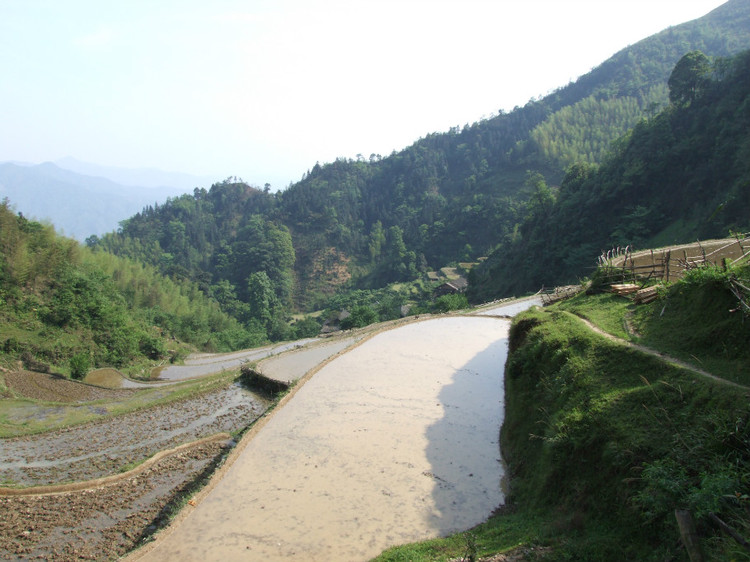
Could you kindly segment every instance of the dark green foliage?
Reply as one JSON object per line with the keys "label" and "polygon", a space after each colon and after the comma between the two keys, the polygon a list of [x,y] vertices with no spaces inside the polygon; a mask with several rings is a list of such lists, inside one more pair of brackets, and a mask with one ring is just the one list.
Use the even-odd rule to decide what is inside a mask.
{"label": "dark green foliage", "polygon": [[350,315],[341,321],[341,328],[344,329],[360,328],[374,323],[378,321],[378,317],[376,312],[368,306],[357,306],[352,310]]}
{"label": "dark green foliage", "polygon": [[670,102],[676,105],[685,105],[693,102],[710,82],[711,64],[707,56],[702,51],[691,51],[679,60],[668,80]]}
{"label": "dark green foliage", "polygon": [[574,104],[562,108],[554,113],[546,120],[531,131],[531,140],[538,150],[541,157],[563,169],[572,164],[579,162],[586,162],[592,164],[601,162],[609,151],[612,140],[622,136],[646,116],[655,112],[666,104],[666,89],[661,85],[649,89],[646,94],[639,98],[629,96],[608,98],[602,98],[592,95]]}
{"label": "dark green foliage", "polygon": [[141,353],[150,359],[156,360],[166,356],[167,352],[166,348],[162,339],[149,334],[142,334],[139,340],[139,349]]}
{"label": "dark green foliage", "polygon": [[750,231],[750,144],[747,133],[750,128],[750,50],[730,59],[714,61],[710,78],[700,82],[700,87],[690,89],[690,102],[671,106],[649,120],[644,120],[618,142],[604,163],[597,167],[581,164],[569,168],[552,207],[540,213],[533,197],[528,200],[524,219],[517,228],[516,235],[498,248],[471,277],[470,298],[475,301],[575,281],[593,272],[595,261],[602,251],[616,246],[642,248],[726,236],[730,230]]}
{"label": "dark green foliage", "polygon": [[[440,134],[432,134],[389,156],[354,160],[340,159],[325,165],[316,164],[300,181],[276,195],[232,179],[147,209],[122,223],[121,233],[90,241],[98,247],[147,262],[174,278],[189,279],[221,302],[222,309],[246,323],[254,316],[247,310],[249,276],[265,271],[283,308],[307,311],[329,307],[326,301],[342,288],[376,289],[393,282],[412,280],[425,271],[459,261],[472,261],[499,248],[518,262],[505,273],[512,276],[520,266],[519,282],[502,284],[504,293],[580,272],[580,265],[598,254],[602,241],[615,230],[617,238],[634,243],[652,236],[654,226],[672,216],[639,194],[624,206],[608,232],[593,232],[585,242],[573,238],[564,255],[553,262],[542,256],[559,243],[553,226],[561,213],[567,218],[559,227],[564,235],[588,230],[594,209],[577,212],[579,199],[608,209],[612,202],[596,193],[593,198],[586,179],[568,180],[557,197],[554,193],[568,166],[583,162],[600,165],[612,141],[668,103],[667,82],[677,62],[689,51],[699,49],[711,56],[725,56],[750,46],[750,10],[745,2],[733,0],[700,20],[675,27],[620,51],[588,74],[545,97],[485,120]],[[528,197],[540,194],[526,187],[528,169],[540,175],[556,203],[535,209]],[[657,154],[663,139],[656,139],[641,148],[647,154]],[[624,179],[633,182],[641,173],[636,165],[625,172]],[[494,289],[473,295],[493,296]],[[741,167],[750,158],[736,160]]]}
{"label": "dark green foliage", "polygon": [[330,299],[324,317],[334,320],[343,311],[352,311],[357,308],[369,309],[376,313],[377,321],[385,321],[397,319],[407,314],[414,314],[420,311],[427,311],[432,301],[432,286],[421,282],[407,284],[399,284],[376,290],[342,290]]}
{"label": "dark green foliage", "polygon": [[467,309],[469,305],[465,294],[448,294],[447,295],[443,295],[437,298],[433,304],[432,308],[433,312],[440,313],[449,312],[455,310]]}
{"label": "dark green foliage", "polygon": [[319,335],[321,328],[321,324],[317,319],[310,317],[306,317],[295,322],[291,327],[294,334],[294,339],[299,339],[315,337]]}

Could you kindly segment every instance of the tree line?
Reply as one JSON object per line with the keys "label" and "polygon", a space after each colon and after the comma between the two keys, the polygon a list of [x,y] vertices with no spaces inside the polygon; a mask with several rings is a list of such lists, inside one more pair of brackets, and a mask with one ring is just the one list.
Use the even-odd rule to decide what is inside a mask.
{"label": "tree line", "polygon": [[600,166],[582,162],[569,166],[558,190],[549,188],[541,177],[533,174],[529,180],[533,194],[525,204],[525,216],[514,236],[508,237],[480,268],[472,272],[471,297],[478,301],[493,295],[535,290],[543,286],[573,282],[592,272],[595,257],[605,248],[628,245],[637,249],[725,236],[734,231],[745,232],[750,228],[750,146],[747,134],[750,126],[750,50],[733,57],[711,59],[698,50],[685,55],[674,68],[669,80],[670,105],[653,117],[643,119],[630,131],[618,140]]}

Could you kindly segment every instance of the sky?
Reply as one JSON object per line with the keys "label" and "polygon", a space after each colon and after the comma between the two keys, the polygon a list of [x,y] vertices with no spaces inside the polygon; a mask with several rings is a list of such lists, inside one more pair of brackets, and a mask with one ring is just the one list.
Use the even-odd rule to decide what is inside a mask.
{"label": "sky", "polygon": [[430,133],[463,126],[525,104],[575,80],[623,48],[668,27],[698,18],[722,4],[723,0],[163,0],[104,2],[100,0],[0,0],[0,161],[45,162],[67,157],[107,166],[158,169],[223,179],[235,175],[254,185],[269,183],[275,191],[297,181],[317,163],[398,151]]}

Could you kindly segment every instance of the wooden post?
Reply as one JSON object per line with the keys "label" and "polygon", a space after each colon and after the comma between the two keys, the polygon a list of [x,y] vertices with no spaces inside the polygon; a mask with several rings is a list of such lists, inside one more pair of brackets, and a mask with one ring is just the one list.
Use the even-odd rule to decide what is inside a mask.
{"label": "wooden post", "polygon": [[655,275],[656,270],[654,254],[653,249],[650,250],[651,256],[652,270],[651,274],[654,275]]}
{"label": "wooden post", "polygon": [[670,282],[670,266],[671,254],[671,250],[668,250],[666,254],[665,261],[665,268],[666,282]]}
{"label": "wooden post", "polygon": [[691,562],[703,562],[704,558],[700,549],[697,533],[693,519],[689,511],[685,510],[675,510],[675,515],[679,528],[682,541],[686,549]]}

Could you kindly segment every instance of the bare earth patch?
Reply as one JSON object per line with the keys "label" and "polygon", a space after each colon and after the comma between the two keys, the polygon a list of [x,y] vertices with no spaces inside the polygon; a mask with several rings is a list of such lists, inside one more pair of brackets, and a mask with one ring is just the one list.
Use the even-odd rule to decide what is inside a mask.
{"label": "bare earth patch", "polygon": [[126,389],[116,390],[100,388],[69,380],[61,376],[30,371],[22,370],[6,372],[2,375],[8,388],[21,397],[50,402],[83,402],[124,397],[128,396],[135,391]]}
{"label": "bare earth patch", "polygon": [[[0,486],[36,486],[88,480],[119,472],[122,468],[141,461],[159,452],[221,432],[232,433],[246,428],[266,410],[267,402],[237,385],[233,385],[178,401],[113,417],[107,417],[99,421],[40,434],[3,440],[0,458]],[[89,407],[104,409],[104,405],[95,404]]]}
{"label": "bare earth patch", "polygon": [[93,560],[111,560],[121,556],[141,543],[167,522],[171,507],[196,479],[200,479],[210,473],[223,454],[223,444],[215,442],[201,444],[166,457],[142,472],[114,483],[94,489],[46,495],[0,497],[0,560],[27,560],[38,559],[62,561]]}

